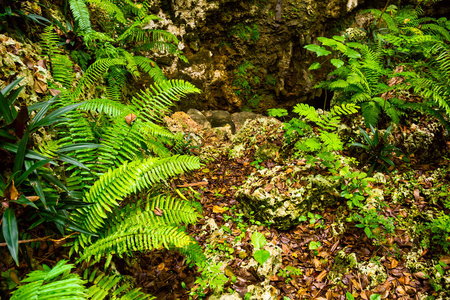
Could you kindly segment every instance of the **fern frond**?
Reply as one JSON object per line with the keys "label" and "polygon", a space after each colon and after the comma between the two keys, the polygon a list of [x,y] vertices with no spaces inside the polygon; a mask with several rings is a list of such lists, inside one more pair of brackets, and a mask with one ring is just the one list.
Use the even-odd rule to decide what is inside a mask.
{"label": "fern frond", "polygon": [[93,85],[98,78],[102,77],[111,66],[120,65],[125,65],[126,63],[122,58],[116,58],[112,59],[106,58],[108,59],[99,59],[89,66],[89,67],[80,81],[77,86],[77,87],[73,93],[72,99],[76,100],[79,98],[83,90]]}
{"label": "fern frond", "polygon": [[112,207],[118,205],[118,202],[128,195],[147,188],[153,184],[167,179],[172,176],[183,172],[196,169],[200,167],[199,158],[187,156],[171,156],[173,157],[159,159],[157,158],[150,158],[142,160],[135,160],[131,162],[125,162],[119,167],[114,170],[110,169],[97,180],[84,198],[85,202],[96,203],[80,210],[79,215],[88,230],[95,232],[104,225],[104,219],[107,218],[106,212],[112,212]]}
{"label": "fern frond", "polygon": [[139,68],[140,68],[150,76],[156,82],[160,82],[165,81],[167,80],[164,74],[157,64],[149,58],[141,56],[134,56],[134,59]]}
{"label": "fern frond", "polygon": [[52,58],[51,57],[53,79],[57,82],[61,83],[64,87],[70,90],[72,86],[74,80],[73,63],[68,56],[64,55],[54,54]]}
{"label": "fern frond", "polygon": [[159,226],[155,228],[149,224],[149,226],[129,226],[122,231],[117,231],[99,240],[85,248],[79,260],[91,261],[92,258],[94,262],[98,261],[106,254],[112,254],[120,256],[121,258],[124,253],[128,253],[132,251],[144,251],[157,249],[163,246],[168,249],[172,247],[180,248],[185,247],[193,242],[189,236],[180,228],[176,226]]}
{"label": "fern frond", "polygon": [[88,32],[88,31],[92,30],[91,25],[89,13],[88,9],[84,0],[69,0],[70,8],[76,21],[78,22],[80,30],[84,32]]}
{"label": "fern frond", "polygon": [[303,103],[299,103],[294,107],[293,111],[301,116],[302,116],[311,121],[316,122],[319,120],[318,114],[317,113],[314,107],[308,105]]}
{"label": "fern frond", "polygon": [[89,274],[87,268],[83,274],[83,278],[88,281],[91,285],[88,289],[87,294],[87,298],[95,300],[102,300],[109,296],[108,299],[136,300],[142,300],[146,299],[150,300],[156,298],[149,295],[145,294],[138,289],[130,290],[130,283],[122,283],[122,279],[121,276],[115,275],[108,275],[102,272],[97,269]]}
{"label": "fern frond", "polygon": [[161,121],[163,115],[170,112],[168,107],[172,105],[173,101],[178,101],[180,97],[184,96],[190,93],[200,93],[201,91],[192,84],[181,80],[168,80],[160,83],[156,83],[145,91],[143,91],[132,99],[134,106],[139,109],[139,116],[144,122],[153,121]]}
{"label": "fern frond", "polygon": [[423,24],[421,28],[424,32],[431,33],[429,34],[439,35],[445,40],[448,42],[450,42],[450,34],[447,29],[437,24]]}
{"label": "fern frond", "polygon": [[377,124],[379,117],[381,113],[381,109],[378,103],[377,103],[373,101],[366,101],[368,102],[364,102],[361,104],[362,116],[364,117],[364,121],[366,125],[366,127],[370,127],[370,125],[375,126]]}
{"label": "fern frond", "polygon": [[85,300],[86,290],[84,286],[84,281],[76,274],[70,274],[70,271],[73,267],[73,265],[67,264],[65,260],[61,260],[51,269],[44,265],[44,270],[37,270],[30,273],[22,282],[27,282],[29,283],[19,287],[13,294],[11,300],[21,300],[25,299],[34,300],[68,299],[75,300]]}
{"label": "fern frond", "polygon": [[330,115],[333,116],[344,115],[348,115],[353,114],[358,112],[358,110],[360,107],[353,103],[345,103],[345,104],[333,106],[330,110]]}
{"label": "fern frond", "polygon": [[320,140],[323,142],[323,146],[329,151],[338,151],[343,150],[343,143],[339,137],[337,133],[334,132],[322,131],[319,136]]}
{"label": "fern frond", "polygon": [[96,99],[91,99],[87,101],[83,104],[76,108],[79,110],[93,112],[101,114],[105,114],[113,118],[123,115],[126,115],[134,111],[128,106],[119,102],[108,99],[102,98],[98,98]]}
{"label": "fern frond", "polygon": [[41,45],[43,54],[47,56],[50,60],[55,54],[61,54],[61,51],[58,46],[59,40],[58,36],[54,30],[54,26],[47,26],[41,36],[41,41],[42,39]]}

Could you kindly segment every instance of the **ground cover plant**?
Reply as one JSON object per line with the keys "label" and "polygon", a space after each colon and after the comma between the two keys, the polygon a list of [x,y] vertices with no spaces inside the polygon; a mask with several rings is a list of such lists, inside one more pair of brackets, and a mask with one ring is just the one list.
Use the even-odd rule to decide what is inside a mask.
{"label": "ground cover plant", "polygon": [[[334,92],[330,111],[318,110],[302,102],[294,106],[291,116],[286,109],[270,109],[267,117],[247,122],[231,140],[218,129],[203,128],[201,134],[186,126],[167,128],[171,104],[201,90],[187,81],[166,78],[152,56],[165,56],[186,61],[173,34],[147,25],[160,19],[151,13],[151,2],[67,0],[67,23],[45,19],[40,36],[42,67],[49,73],[42,98],[32,103],[22,96],[24,78],[13,78],[0,92],[0,187],[2,223],[1,287],[7,299],[216,299],[221,296],[242,299],[445,299],[450,297],[450,229],[448,134],[449,104],[450,20],[423,17],[420,7],[398,7],[391,5],[362,12],[372,16],[370,28],[347,31],[333,37],[322,37],[304,48],[321,61],[311,65],[311,73],[327,65],[333,71],[316,87]],[[425,131],[429,123],[439,129],[444,152],[424,160],[410,150],[408,136]],[[235,91],[250,101],[253,92],[245,74],[254,67],[246,64],[236,71]],[[258,40],[258,25],[242,26],[234,28],[233,35],[241,39]],[[270,200],[257,206],[246,205],[241,194],[260,197],[268,195]],[[141,90],[128,89],[142,75],[152,82]],[[282,231],[275,220],[288,211],[291,223]]]}

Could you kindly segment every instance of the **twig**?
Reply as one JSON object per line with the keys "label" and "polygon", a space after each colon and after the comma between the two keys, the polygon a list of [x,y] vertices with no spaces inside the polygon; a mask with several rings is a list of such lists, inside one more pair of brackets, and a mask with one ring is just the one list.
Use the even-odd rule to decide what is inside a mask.
{"label": "twig", "polygon": [[[22,240],[18,241],[19,244],[29,243],[33,242],[48,241],[56,242],[60,242],[67,239],[73,235],[76,234],[78,234],[78,232],[74,232],[67,236],[60,239],[51,239],[51,236],[47,236],[45,237],[32,239]],[[5,241],[4,243],[0,243],[0,247],[4,247],[8,245],[7,244]]]}
{"label": "twig", "polygon": [[378,23],[382,22],[381,21],[381,19],[387,8],[391,0],[388,0],[385,6],[382,11],[380,16],[378,20]]}
{"label": "twig", "polygon": [[177,185],[178,188],[191,187],[204,185],[208,185],[208,182],[204,181],[199,182],[191,183],[187,184]]}

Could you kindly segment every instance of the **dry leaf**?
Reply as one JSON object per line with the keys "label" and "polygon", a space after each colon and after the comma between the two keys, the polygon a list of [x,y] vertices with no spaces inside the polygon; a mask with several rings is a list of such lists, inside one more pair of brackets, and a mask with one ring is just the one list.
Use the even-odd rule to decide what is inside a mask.
{"label": "dry leaf", "polygon": [[165,267],[165,263],[163,263],[165,262],[161,263],[157,266],[158,270],[163,271]]}
{"label": "dry leaf", "polygon": [[[38,79],[34,80],[34,90],[38,93],[44,94],[47,90],[47,83]],[[37,72],[36,74],[38,74]]]}
{"label": "dry leaf", "polygon": [[28,196],[26,197],[29,201],[34,202],[38,200],[39,200],[39,196]]}
{"label": "dry leaf", "polygon": [[219,206],[213,206],[213,213],[220,213],[220,214],[225,212],[227,209],[224,208]]}
{"label": "dry leaf", "polygon": [[156,216],[162,216],[163,214],[163,212],[160,208],[156,207],[155,206],[154,212]]}
{"label": "dry leaf", "polygon": [[326,269],[325,271],[324,269],[316,278],[317,281],[320,282],[326,277],[327,273]]}
{"label": "dry leaf", "polygon": [[32,59],[27,56],[23,59],[24,64],[26,65],[28,69],[33,70],[34,66],[34,61]]}
{"label": "dry leaf", "polygon": [[135,114],[131,113],[129,114],[125,117],[126,124],[127,123],[129,125],[131,125],[135,120],[137,116]]}
{"label": "dry leaf", "polygon": [[56,89],[50,89],[50,93],[53,97],[58,95],[61,94],[61,91]]}
{"label": "dry leaf", "polygon": [[316,269],[319,269],[321,267],[321,263],[318,259],[314,257],[313,260],[313,264]]}
{"label": "dry leaf", "polygon": [[414,192],[414,197],[416,201],[419,201],[420,195],[420,193],[419,189],[415,189]]}

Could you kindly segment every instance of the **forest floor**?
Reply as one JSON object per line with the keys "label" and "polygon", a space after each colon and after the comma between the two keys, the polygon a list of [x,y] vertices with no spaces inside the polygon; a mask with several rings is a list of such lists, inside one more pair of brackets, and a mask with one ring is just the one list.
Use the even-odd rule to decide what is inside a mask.
{"label": "forest floor", "polygon": [[[339,208],[346,203],[338,203],[321,211],[313,211],[317,218],[315,222],[307,221],[286,231],[281,231],[269,226],[258,225],[257,230],[265,235],[267,241],[281,248],[282,264],[279,272],[270,277],[270,284],[278,290],[277,299],[353,299],[346,295],[349,291],[355,299],[423,299],[423,295],[436,295],[428,276],[422,272],[412,273],[405,265],[407,258],[411,251],[417,251],[406,229],[400,226],[381,243],[376,243],[366,235],[363,229],[355,227],[353,223],[346,223],[346,227],[340,235],[333,234],[332,226],[336,223]],[[211,161],[201,169],[175,180],[174,187],[189,187],[199,193],[197,197],[202,205],[205,218],[200,220],[197,225],[188,227],[188,231],[205,250],[210,242],[208,229],[205,235],[205,220],[213,219],[219,228],[229,227],[231,234],[225,235],[219,242],[227,247],[216,246],[210,251],[222,256],[232,244],[231,257],[226,263],[225,273],[230,279],[224,286],[225,291],[230,288],[238,292],[243,299],[258,299],[245,297],[248,286],[260,283],[265,279],[259,276],[254,267],[245,267],[246,262],[250,257],[238,255],[243,250],[252,254],[251,232],[246,231],[244,236],[237,245],[233,241],[243,232],[243,228],[259,223],[244,217],[239,212],[239,204],[235,197],[236,187],[241,186],[248,176],[258,168],[271,167],[276,164],[270,160],[265,161],[258,166],[252,165],[249,158],[233,160],[224,154],[217,159]],[[140,286],[160,299],[207,299],[214,291],[207,289],[200,293],[189,293],[199,288],[194,281],[199,274],[185,264],[184,257],[172,251],[162,250],[141,256],[143,262],[125,268],[124,272],[136,277]],[[379,284],[371,284],[371,271],[363,272],[359,269],[350,267],[344,271],[345,275],[337,281],[328,280],[328,276],[339,253],[351,254],[355,252],[358,262],[382,266],[387,277]],[[428,202],[415,191],[415,198],[407,200],[405,204],[389,204],[384,211],[385,216],[398,217],[406,217],[409,207],[416,206],[421,212],[430,209]],[[406,171],[418,177],[448,163],[447,159],[433,165],[396,166],[401,171]],[[450,257],[440,252],[425,249],[416,257],[420,263],[436,259],[446,264],[450,263]],[[311,241],[320,242],[320,247],[313,252],[309,247]],[[429,188],[429,182],[420,182],[418,188]],[[450,291],[440,291],[446,295],[450,298]],[[301,274],[296,274],[291,270],[301,270]],[[378,188],[389,188],[390,182],[384,186]],[[449,184],[446,180],[440,184]]]}
{"label": "forest floor", "polygon": [[[189,225],[187,229],[190,235],[196,239],[200,245],[212,255],[228,257],[223,266],[225,275],[230,279],[223,286],[223,291],[234,290],[244,299],[259,299],[249,297],[248,286],[260,284],[265,279],[277,292],[278,296],[271,299],[316,299],[320,300],[349,299],[348,292],[356,299],[425,299],[420,296],[437,294],[425,272],[413,272],[405,266],[409,254],[416,250],[417,242],[413,242],[406,229],[400,226],[380,243],[376,243],[365,234],[364,230],[349,222],[339,236],[333,233],[333,226],[346,203],[338,203],[320,211],[313,211],[315,218],[285,231],[278,230],[268,225],[262,225],[254,219],[245,218],[240,212],[239,204],[235,197],[236,188],[241,186],[248,176],[259,168],[272,168],[276,163],[269,159],[257,165],[251,163],[250,155],[242,159],[231,159],[224,152],[216,159],[208,162],[200,169],[174,179],[171,183],[173,188],[183,188],[203,206],[203,217],[196,225]],[[133,277],[139,287],[161,300],[183,299],[207,299],[215,292],[207,287],[202,290],[196,280],[201,275],[196,268],[188,265],[184,256],[174,251],[158,250],[147,253],[136,254],[133,258],[122,260],[113,260],[113,265],[121,274]],[[281,249],[282,267],[268,279],[260,276],[254,266],[247,266],[254,247],[251,240],[251,232],[244,229],[252,226],[264,235],[268,241]],[[352,266],[342,271],[343,277],[333,281],[329,279],[335,263],[343,252],[346,256],[355,253],[358,262],[381,266],[387,277],[381,282],[374,285],[370,277],[374,275]],[[33,261],[52,265],[61,259],[67,259],[68,247],[62,247],[65,241],[48,241],[33,250],[28,247],[30,257]],[[405,217],[412,205],[423,211],[430,209],[430,204],[415,190],[414,197],[403,204],[393,204],[387,198],[384,215],[394,217]],[[417,177],[448,164],[448,160],[443,160],[433,165],[397,165],[398,170],[412,174]],[[443,270],[450,269],[444,264],[450,264],[450,257],[436,250],[424,249],[417,258],[420,263],[438,259],[444,263]],[[207,225],[212,218],[220,229],[227,227],[228,233],[211,248],[210,229]],[[0,263],[1,270],[8,270],[12,262],[4,259]],[[18,274],[25,274],[29,271],[26,263],[22,262]],[[430,182],[417,181],[417,188],[430,188]],[[41,238],[47,234],[38,227],[33,234]],[[312,241],[321,243],[313,251],[310,246]],[[450,292],[440,290],[443,294],[450,298]],[[377,186],[383,189],[390,186],[389,180],[385,186]],[[449,184],[447,177],[440,185]],[[374,293],[380,296],[370,298]],[[292,162],[302,164],[300,160]],[[243,249],[247,254],[241,255]]]}

